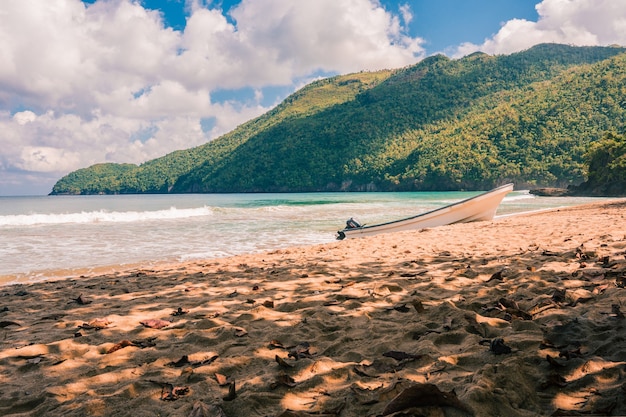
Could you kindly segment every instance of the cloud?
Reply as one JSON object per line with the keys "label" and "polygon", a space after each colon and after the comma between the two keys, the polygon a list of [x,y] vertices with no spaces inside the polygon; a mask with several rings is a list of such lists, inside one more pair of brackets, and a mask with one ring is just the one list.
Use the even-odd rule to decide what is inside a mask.
{"label": "cloud", "polygon": [[[293,86],[320,73],[341,73],[403,66],[418,61],[424,54],[420,39],[408,36],[399,17],[388,12],[375,0],[308,0],[295,2],[290,0],[241,1],[227,16],[210,1],[188,0],[184,4],[189,14],[185,30],[179,31],[167,27],[160,12],[146,9],[136,0],[99,0],[89,5],[77,0],[5,0],[0,5],[0,144],[0,174],[15,175],[12,185],[18,182],[18,173],[28,174],[27,182],[39,173],[49,181],[52,174],[60,175],[99,162],[142,162],[175,150],[199,145],[268,110],[260,104],[264,87]],[[213,103],[210,96],[215,90],[255,90],[255,98],[242,102]],[[213,121],[209,129],[201,125],[206,120]],[[404,23],[411,13],[404,9]],[[0,181],[0,195],[4,192]]]}
{"label": "cloud", "polygon": [[582,46],[595,46],[615,44],[626,45],[626,8],[622,1],[606,0],[544,0],[536,6],[539,17],[537,22],[520,19],[513,19],[503,24],[501,28],[496,34],[479,45],[468,43],[461,44],[452,56],[461,57],[477,51],[481,51],[490,54],[507,54],[520,51],[540,43],[558,43]]}

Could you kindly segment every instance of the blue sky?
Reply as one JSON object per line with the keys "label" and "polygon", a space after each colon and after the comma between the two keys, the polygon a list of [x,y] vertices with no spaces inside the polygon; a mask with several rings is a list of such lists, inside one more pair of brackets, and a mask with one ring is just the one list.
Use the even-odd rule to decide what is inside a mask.
{"label": "blue sky", "polygon": [[290,94],[315,79],[336,74],[409,66],[437,52],[455,59],[479,50],[491,54],[508,54],[545,42],[585,45],[626,44],[626,2],[617,0],[149,0],[3,0],[0,4],[0,118],[0,195],[47,194],[58,179],[77,169],[104,162],[141,163],[173,151],[201,145],[270,110]]}

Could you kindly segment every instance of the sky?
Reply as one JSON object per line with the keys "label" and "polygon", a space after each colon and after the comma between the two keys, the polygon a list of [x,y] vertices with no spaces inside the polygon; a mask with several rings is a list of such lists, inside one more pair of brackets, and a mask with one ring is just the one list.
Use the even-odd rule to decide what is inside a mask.
{"label": "sky", "polygon": [[48,194],[57,180],[72,171],[98,163],[110,162],[139,164],[180,149],[186,149],[207,143],[273,108],[294,91],[317,79],[339,74],[405,67],[440,52],[453,59],[478,51],[493,54],[509,54],[546,42],[580,45],[626,45],[626,0],[203,0],[1,0],[0,5],[0,196]]}

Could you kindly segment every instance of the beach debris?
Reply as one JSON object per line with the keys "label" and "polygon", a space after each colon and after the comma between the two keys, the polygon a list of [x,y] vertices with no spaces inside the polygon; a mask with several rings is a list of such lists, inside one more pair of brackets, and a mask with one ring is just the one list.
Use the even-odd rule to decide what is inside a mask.
{"label": "beach debris", "polygon": [[508,346],[504,344],[504,340],[501,338],[494,338],[490,343],[490,351],[497,355],[503,354],[507,354],[511,353],[511,348]]}
{"label": "beach debris", "polygon": [[20,327],[22,326],[18,323],[13,321],[0,321],[0,328],[3,328],[11,326],[16,326]]}
{"label": "beach debris", "polygon": [[223,397],[223,400],[226,401],[230,401],[234,400],[237,396],[236,392],[236,388],[235,381],[233,381],[228,384],[229,389],[227,395]]}
{"label": "beach debris", "polygon": [[235,291],[229,294],[228,295],[229,298],[233,298],[238,296],[239,294],[237,290],[235,290]]}
{"label": "beach debris", "polygon": [[611,316],[616,318],[618,319],[622,319],[626,316],[620,311],[620,305],[616,304],[612,304],[612,312]]}
{"label": "beach debris", "polygon": [[392,358],[398,361],[403,361],[420,359],[424,355],[416,355],[407,353],[400,351],[389,351],[382,354],[383,356]]}
{"label": "beach debris", "polygon": [[228,378],[224,375],[223,374],[215,373],[214,375],[217,383],[218,383],[219,386],[225,386],[229,384]]}
{"label": "beach debris", "polygon": [[157,338],[148,338],[148,339],[129,341],[131,340],[123,340],[116,344],[105,352],[106,354],[110,354],[116,351],[130,346],[134,347],[138,347],[142,349],[149,347],[153,347],[157,345],[153,341]]}
{"label": "beach debris", "polygon": [[410,309],[411,308],[407,307],[406,303],[402,303],[395,305],[392,309],[402,313],[406,313],[410,311]]}
{"label": "beach debris", "polygon": [[191,412],[188,417],[227,417],[225,413],[222,408],[214,404],[207,405],[200,401],[195,401]]}
{"label": "beach debris", "polygon": [[188,355],[183,355],[179,360],[170,362],[165,365],[171,367],[176,367],[178,368],[186,366],[191,366],[192,368],[196,368],[202,366],[208,365],[215,361],[218,357],[220,356],[216,354],[212,354],[212,355],[205,359],[200,361],[190,361]]}
{"label": "beach debris", "polygon": [[565,365],[560,363],[554,358],[548,354],[546,355],[546,359],[551,366],[555,368],[565,367]]}
{"label": "beach debris", "polygon": [[417,299],[411,301],[412,306],[413,306],[417,313],[422,313],[426,310],[425,309],[421,301]]}
{"label": "beach debris", "polygon": [[524,320],[532,320],[532,315],[524,310],[520,309],[518,303],[513,300],[508,299],[504,298],[500,298],[498,302],[501,308],[504,312],[509,314],[513,317],[520,318]]}
{"label": "beach debris", "polygon": [[280,366],[286,368],[293,368],[293,365],[290,364],[283,359],[281,358],[277,355],[275,355],[275,360],[278,364]]}
{"label": "beach debris", "polygon": [[559,357],[562,358],[566,358],[566,360],[568,360],[572,358],[581,358],[585,355],[581,352],[581,348],[579,345],[577,348],[572,350],[564,349],[559,352]]}
{"label": "beach debris", "polygon": [[190,363],[188,356],[189,355],[184,355],[177,361],[173,361],[166,364],[166,366],[173,367],[182,367],[186,365],[189,365]]}
{"label": "beach debris", "polygon": [[80,328],[86,330],[101,330],[106,328],[112,323],[109,319],[105,318],[97,318],[78,326]]}
{"label": "beach debris", "polygon": [[116,344],[112,347],[107,350],[105,354],[110,354],[126,347],[133,346],[135,346],[134,343],[129,340],[122,340],[122,341]]}
{"label": "beach debris", "polygon": [[92,303],[92,301],[90,300],[88,300],[83,297],[83,294],[80,294],[78,297],[71,300],[73,302],[75,302],[80,305],[87,305]]}
{"label": "beach debris", "polygon": [[156,340],[156,337],[150,337],[145,339],[135,340],[132,341],[133,345],[142,349],[156,346],[156,343],[153,341]]}
{"label": "beach debris", "polygon": [[272,349],[278,348],[282,349],[286,349],[284,345],[279,341],[274,339],[269,342],[269,348]]}
{"label": "beach debris", "polygon": [[176,400],[185,395],[189,393],[189,387],[185,386],[174,386],[171,384],[167,384],[167,386],[162,388],[161,400],[168,401],[172,401]]}
{"label": "beach debris", "polygon": [[239,327],[235,327],[234,335],[237,337],[243,337],[249,334],[248,333],[244,328]]}
{"label": "beach debris", "polygon": [[189,393],[190,389],[186,386],[175,386],[168,382],[164,382],[152,380],[146,380],[153,384],[157,385],[161,387],[161,392],[160,399],[164,401],[174,401],[185,395]]}
{"label": "beach debris", "polygon": [[502,281],[504,279],[504,275],[507,271],[507,269],[505,268],[501,270],[496,272],[493,274],[491,276],[487,281],[488,282],[490,282],[494,280]]}
{"label": "beach debris", "polygon": [[262,305],[267,308],[274,308],[274,301],[270,300],[267,300],[263,302]]}
{"label": "beach debris", "polygon": [[290,376],[284,373],[280,373],[277,377],[275,381],[270,384],[270,387],[272,390],[277,388],[278,387],[283,386],[291,388],[296,386],[297,384],[294,379]]}
{"label": "beach debris", "polygon": [[183,307],[178,307],[177,310],[172,313],[172,316],[179,316],[187,314],[189,311],[182,308]]}
{"label": "beach debris", "polygon": [[310,345],[308,342],[304,342],[299,344],[289,351],[288,356],[288,357],[292,357],[296,360],[300,359],[301,358],[309,358],[313,356],[309,353]]}
{"label": "beach debris", "polygon": [[564,377],[552,371],[548,376],[546,380],[540,384],[540,390],[542,391],[550,387],[554,387],[563,388],[567,386],[567,383]]}
{"label": "beach debris", "polygon": [[400,361],[396,364],[389,361],[376,359],[373,362],[366,360],[361,361],[360,363],[354,366],[353,370],[359,375],[374,378],[386,373],[393,373],[397,372],[401,370],[405,367],[407,363],[412,361],[413,359],[408,360]]}
{"label": "beach debris", "polygon": [[143,326],[149,328],[162,329],[172,324],[171,322],[165,320],[157,319],[146,319],[148,320],[140,321],[140,322]]}
{"label": "beach debris", "polygon": [[435,406],[446,407],[452,407],[471,414],[472,410],[458,399],[454,391],[448,392],[441,391],[436,385],[427,383],[413,385],[407,388],[391,400],[383,410],[382,417],[414,407]]}

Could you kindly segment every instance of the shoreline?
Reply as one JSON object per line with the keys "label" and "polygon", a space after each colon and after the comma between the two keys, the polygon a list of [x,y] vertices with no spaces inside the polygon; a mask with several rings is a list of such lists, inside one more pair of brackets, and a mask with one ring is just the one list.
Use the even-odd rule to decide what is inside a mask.
{"label": "shoreline", "polygon": [[626,200],[617,200],[499,217],[496,221],[459,224],[223,258],[135,266],[121,270],[99,270],[93,275],[0,286],[0,375],[4,388],[0,394],[0,413],[24,416],[137,415],[189,416],[206,409],[209,416],[372,416],[414,411],[426,416],[549,415],[555,413],[626,414],[626,359],[621,338],[626,322],[622,311],[626,305]]}
{"label": "shoreline", "polygon": [[[264,250],[223,257],[207,258],[197,258],[186,260],[179,260],[173,259],[169,260],[157,259],[131,262],[123,264],[116,264],[47,269],[35,270],[27,272],[11,273],[0,275],[0,288],[13,285],[27,285],[35,283],[92,277],[96,275],[102,275],[119,273],[146,268],[158,268],[164,265],[193,263],[216,259],[230,258],[241,256],[252,256],[277,250],[282,250],[289,249],[292,247],[286,247],[270,250]],[[581,207],[599,204],[626,201],[626,198],[618,197],[600,202],[594,202],[571,206],[570,205],[555,207],[543,208],[527,211],[504,214],[496,216],[493,221],[498,221],[502,219],[513,217],[530,215],[561,210],[574,207]],[[316,245],[321,245],[337,243],[332,241],[327,243],[321,243]],[[293,246],[296,248],[305,247],[310,245],[303,246]]]}

